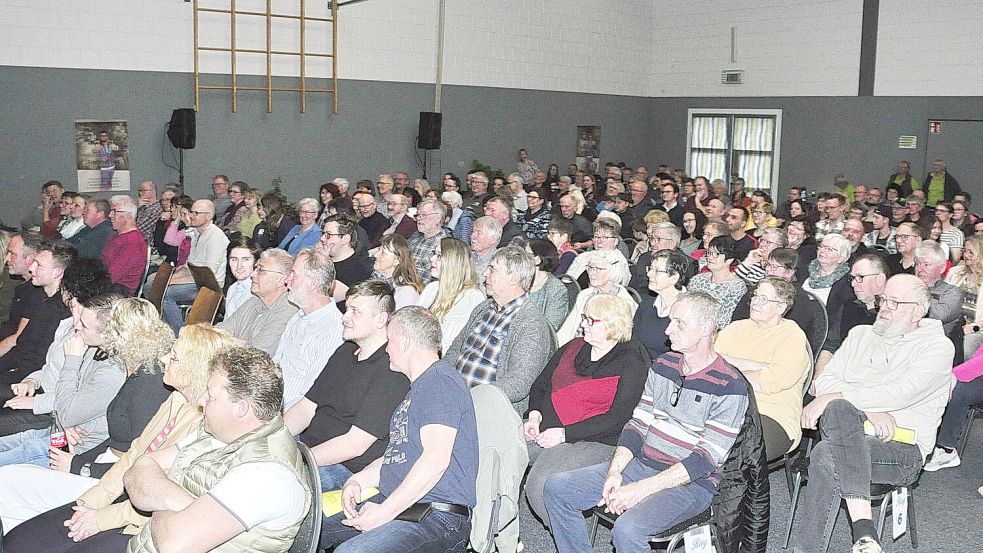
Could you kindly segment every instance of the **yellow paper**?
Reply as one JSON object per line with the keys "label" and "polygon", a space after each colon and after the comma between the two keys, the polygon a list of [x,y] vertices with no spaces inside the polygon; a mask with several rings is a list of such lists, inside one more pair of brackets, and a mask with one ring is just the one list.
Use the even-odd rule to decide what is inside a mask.
{"label": "yellow paper", "polygon": [[[891,441],[896,441],[900,443],[915,445],[917,437],[917,432],[915,429],[898,426],[896,426],[894,435]],[[875,429],[873,424],[868,419],[864,424],[864,430],[866,435],[871,436],[875,436]]]}
{"label": "yellow paper", "polygon": [[[322,493],[322,511],[325,517],[330,517],[343,511],[342,496],[342,490],[338,489]],[[360,498],[359,503],[363,502],[379,493],[378,489],[374,487],[370,487],[363,490]]]}

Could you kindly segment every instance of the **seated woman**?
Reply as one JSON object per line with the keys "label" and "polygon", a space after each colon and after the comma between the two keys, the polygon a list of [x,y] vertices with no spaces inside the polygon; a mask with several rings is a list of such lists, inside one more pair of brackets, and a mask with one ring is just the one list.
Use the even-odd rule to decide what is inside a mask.
{"label": "seated woman", "polygon": [[[320,239],[323,230],[316,223],[319,210],[319,202],[313,198],[303,198],[297,202],[297,213],[300,222],[288,231],[285,237],[276,245],[294,256],[302,249],[316,246]],[[260,229],[261,225],[257,225],[256,230]]]}
{"label": "seated woman", "polygon": [[589,286],[579,293],[574,306],[568,315],[565,321],[557,333],[557,345],[565,344],[582,333],[581,319],[584,312],[584,307],[589,299],[597,295],[606,294],[617,296],[628,303],[633,314],[637,306],[632,296],[627,290],[626,285],[630,277],[629,267],[623,255],[616,250],[603,250],[594,252],[586,270],[589,280]]}
{"label": "seated woman", "polygon": [[441,349],[444,353],[467,322],[473,309],[487,297],[478,287],[476,270],[470,259],[470,249],[467,244],[455,238],[447,237],[441,239],[431,259],[431,274],[434,279],[424,289],[416,304],[430,309],[439,320],[442,333]]}
{"label": "seated woman", "polygon": [[704,228],[707,222],[706,216],[699,210],[693,209],[684,211],[682,222],[683,236],[678,248],[686,254],[691,255],[700,246]]}
{"label": "seated woman", "polygon": [[161,218],[155,226],[154,241],[154,247],[163,258],[164,262],[170,262],[176,267],[184,265],[190,253],[191,239],[185,232],[190,225],[190,212],[194,200],[189,196],[183,195],[173,198],[169,212],[162,212]]}
{"label": "seated woman", "polygon": [[[251,238],[240,235],[234,235],[227,248],[228,266],[230,272],[234,278],[233,282],[229,285],[225,294],[225,318],[229,317],[244,303],[252,296],[251,292],[252,282],[251,276],[256,262],[262,252]],[[226,278],[227,283],[233,280]]]}
{"label": "seated woman", "polygon": [[[728,235],[721,235],[710,240],[704,257],[708,272],[698,274],[689,280],[688,290],[704,292],[717,299],[721,306],[718,327],[722,329],[730,323],[734,309],[746,292],[747,288],[745,283],[731,270],[737,257],[736,242]],[[712,225],[708,225],[705,232],[709,232]]]}
{"label": "seated woman", "polygon": [[765,265],[771,252],[778,248],[785,248],[788,244],[788,239],[784,230],[767,226],[762,231],[758,240],[758,247],[750,251],[745,260],[738,264],[735,273],[746,282],[749,286],[753,286],[765,276]]}
{"label": "seated woman", "polygon": [[830,234],[825,236],[817,250],[817,258],[810,262],[808,268],[808,278],[802,282],[802,289],[815,294],[829,309],[830,305],[829,300],[834,284],[844,278],[848,283],[850,266],[848,261],[851,254],[851,244],[847,239],[838,234]]}
{"label": "seated woman", "polygon": [[416,305],[423,289],[423,285],[415,265],[412,254],[405,238],[397,234],[391,234],[381,237],[379,247],[375,253],[373,277],[385,281],[394,287],[395,309],[410,305]]}
{"label": "seated woman", "polygon": [[559,263],[558,252],[552,243],[544,239],[531,239],[526,246],[527,252],[533,255],[537,268],[528,296],[537,305],[555,331],[562,325],[567,316],[569,309],[569,295],[566,287],[553,273]]}
{"label": "seated woman", "polygon": [[548,524],[547,512],[543,500],[545,481],[554,474],[603,462],[613,454],[622,430],[640,399],[652,361],[643,345],[632,337],[631,311],[629,304],[617,297],[601,294],[588,299],[580,319],[584,335],[571,341],[556,352],[531,387],[529,398],[529,411],[523,429],[527,441],[531,467],[526,482],[526,496],[532,510],[544,523]]}
{"label": "seated woman", "polygon": [[237,228],[238,233],[246,237],[252,237],[255,229],[262,221],[259,213],[261,194],[259,190],[255,188],[249,188],[243,191],[244,197],[245,212]]}
{"label": "seated woman", "polygon": [[[108,438],[94,447],[90,444],[86,453],[76,454],[74,439],[70,441],[68,453],[54,448],[49,453],[49,468],[32,465],[11,465],[0,468],[0,515],[5,529],[10,529],[27,519],[72,500],[91,487],[126,450],[143,429],[168,395],[163,382],[158,358],[169,350],[174,339],[170,326],[164,324],[155,308],[147,300],[130,298],[120,301],[111,310],[106,331],[105,351],[118,358],[126,371],[126,379],[106,411]],[[83,442],[91,441],[76,429],[68,428],[69,436],[80,436]]]}
{"label": "seated woman", "polygon": [[633,322],[633,338],[646,346],[652,359],[656,359],[659,355],[670,351],[666,332],[669,322],[669,312],[679,295],[686,291],[685,285],[688,278],[689,258],[681,252],[672,250],[662,250],[654,254],[647,272],[648,282],[648,289],[656,294],[655,298],[644,296],[634,315]]}
{"label": "seated woman", "polygon": [[572,231],[572,224],[568,221],[562,218],[553,218],[548,225],[547,239],[556,247],[559,257],[559,261],[557,266],[552,273],[557,276],[564,275],[578,254],[570,241],[570,235]]}
{"label": "seated woman", "polygon": [[[219,351],[237,345],[235,338],[206,324],[183,327],[169,353],[160,359],[163,366],[163,382],[174,389],[131,445],[95,484],[73,502],[47,511],[24,522],[5,537],[5,552],[87,552],[122,551],[129,540],[149,519],[136,511],[123,496],[123,475],[143,454],[171,447],[199,429],[202,416],[197,402],[205,392],[209,360]],[[51,509],[50,501],[42,508]],[[72,499],[61,496],[63,502]]]}
{"label": "seated woman", "polygon": [[801,436],[801,418],[803,403],[803,389],[811,364],[807,338],[795,322],[782,317],[792,308],[795,292],[795,285],[775,277],[767,277],[761,280],[751,298],[750,319],[735,321],[719,332],[714,345],[715,351],[744,374],[752,387],[761,417],[767,460],[778,458],[796,447]]}

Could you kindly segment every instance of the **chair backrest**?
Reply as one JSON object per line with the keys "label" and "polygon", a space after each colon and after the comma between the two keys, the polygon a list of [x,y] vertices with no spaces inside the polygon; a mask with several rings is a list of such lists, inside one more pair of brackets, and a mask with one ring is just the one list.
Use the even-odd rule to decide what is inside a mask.
{"label": "chair backrest", "polygon": [[198,288],[207,288],[217,292],[222,293],[222,288],[217,281],[215,275],[211,269],[204,266],[200,266],[188,263],[187,266],[192,275],[195,283]]}
{"label": "chair backrest", "polygon": [[568,275],[562,275],[558,278],[564,284],[567,289],[568,299],[568,311],[572,310],[576,302],[577,297],[581,290],[581,288],[577,281]]}
{"label": "chair backrest", "polygon": [[636,305],[640,305],[642,300],[640,293],[635,289],[627,286],[624,288],[632,298],[635,301]]}
{"label": "chair backrest", "polygon": [[213,323],[219,306],[223,299],[223,294],[204,287],[199,289],[198,294],[193,303],[187,317],[185,324],[190,325],[204,322],[209,323]]}
{"label": "chair backrest", "polygon": [[802,394],[803,400],[807,394],[815,374],[816,356],[812,350],[811,346],[807,339],[806,346],[807,352],[810,362],[806,378],[803,385]]}
{"label": "chair backrest", "polygon": [[806,290],[803,290],[808,297],[810,302],[814,302],[818,309],[817,310],[821,315],[821,319],[814,330],[814,335],[807,336],[813,355],[813,361],[816,361],[828,336],[829,324],[828,312],[823,302],[814,294]]}
{"label": "chair backrest", "polygon": [[159,313],[162,313],[162,303],[165,292],[173,273],[173,266],[170,262],[166,262],[159,267],[146,299],[156,308]]}
{"label": "chair backrest", "polygon": [[151,266],[151,256],[153,252],[152,247],[148,245],[145,267],[144,271],[141,278],[140,282],[136,291],[135,297],[143,297],[143,289],[149,275],[149,271]]}
{"label": "chair backrest", "polygon": [[311,508],[305,517],[288,553],[318,553],[318,548],[321,528],[322,516],[321,488],[317,463],[309,447],[301,442],[296,443],[302,455],[312,494]]}

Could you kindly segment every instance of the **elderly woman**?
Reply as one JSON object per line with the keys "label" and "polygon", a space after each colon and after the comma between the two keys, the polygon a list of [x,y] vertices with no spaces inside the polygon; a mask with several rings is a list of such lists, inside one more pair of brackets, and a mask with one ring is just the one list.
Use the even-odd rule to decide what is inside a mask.
{"label": "elderly woman", "polygon": [[[117,358],[126,371],[126,379],[106,411],[108,438],[96,445],[88,444],[87,452],[76,454],[75,442],[70,443],[68,452],[51,448],[49,455],[49,468],[32,465],[11,465],[0,468],[0,507],[4,528],[8,530],[30,518],[74,499],[94,485],[140,434],[167,396],[158,359],[170,349],[174,336],[169,326],[164,324],[153,305],[142,299],[125,299],[115,304],[110,311],[103,350]],[[68,429],[73,439],[85,433],[74,429]]]}
{"label": "elderly woman", "polygon": [[475,218],[470,212],[462,208],[463,200],[459,192],[455,191],[446,191],[441,194],[441,200],[448,204],[451,208],[449,215],[449,220],[445,226],[451,229],[453,237],[458,239],[467,244],[470,244]]}
{"label": "elderly woman", "polygon": [[465,243],[455,238],[447,237],[441,239],[430,261],[431,274],[434,280],[427,284],[420,296],[417,305],[429,308],[439,320],[442,333],[442,352],[445,352],[467,322],[472,310],[487,297],[480,290],[477,280],[477,273],[470,259],[470,249]]}
{"label": "elderly woman", "polygon": [[373,270],[373,277],[383,280],[393,286],[396,310],[408,305],[416,305],[423,289],[423,285],[416,267],[406,239],[396,233],[382,237],[380,245],[376,252]]}
{"label": "elderly woman", "polygon": [[738,265],[735,272],[740,277],[749,285],[754,285],[766,275],[764,266],[767,262],[768,256],[774,249],[787,247],[788,239],[785,231],[777,228],[764,228],[758,241],[758,247],[750,252],[745,260]]}
{"label": "elderly woman", "polygon": [[968,358],[973,356],[983,342],[983,333],[980,329],[983,324],[983,306],[979,305],[983,297],[980,292],[983,281],[983,236],[970,236],[964,243],[962,258],[961,262],[950,270],[944,281],[960,288],[964,293],[963,314],[967,323],[963,326],[964,336],[964,356]]}
{"label": "elderly woman", "polygon": [[558,276],[565,274],[574,261],[577,257],[578,253],[570,241],[570,236],[572,232],[572,224],[564,218],[554,218],[549,223],[548,227],[547,238],[555,247],[558,253],[559,262],[553,273]]}
{"label": "elderly woman", "polygon": [[225,293],[225,318],[229,317],[244,303],[252,296],[251,291],[252,281],[251,276],[256,262],[259,258],[261,251],[252,239],[241,235],[234,236],[227,247],[228,267],[234,279]]}
{"label": "elderly woman", "polygon": [[827,306],[831,289],[836,282],[845,277],[849,272],[850,267],[848,261],[851,254],[851,243],[845,238],[838,234],[829,234],[823,238],[821,245],[817,248],[817,258],[808,265],[808,277],[802,284],[803,290],[813,293]]}
{"label": "elderly woman", "polygon": [[163,382],[175,390],[167,398],[130,446],[98,481],[72,503],[53,509],[26,521],[5,537],[5,552],[49,551],[80,552],[122,551],[129,540],[150,519],[135,510],[127,499],[120,500],[124,493],[123,478],[126,471],[144,454],[173,446],[199,429],[201,422],[201,411],[197,401],[205,394],[209,361],[220,350],[238,345],[235,338],[205,323],[182,328],[180,335],[167,354],[160,359],[163,366]]}
{"label": "elderly woman", "polygon": [[294,256],[302,249],[316,246],[320,239],[322,232],[321,228],[316,224],[319,207],[318,201],[313,198],[303,198],[298,203],[298,215],[300,223],[294,226],[280,242],[277,247],[285,250]]}
{"label": "elderly woman", "polygon": [[698,274],[690,279],[688,290],[704,292],[715,298],[720,304],[720,318],[718,322],[718,328],[725,328],[730,322],[734,309],[747,290],[745,282],[734,273],[731,269],[737,258],[736,242],[728,234],[711,239],[705,255],[707,272]]}
{"label": "elderly woman", "polygon": [[617,296],[626,301],[630,307],[633,315],[637,305],[626,287],[630,277],[629,267],[623,256],[615,250],[601,250],[594,253],[591,260],[586,269],[590,285],[580,292],[573,307],[563,324],[557,332],[557,342],[560,346],[580,335],[583,329],[581,321],[585,306],[588,300],[596,295],[607,294]]}
{"label": "elderly woman", "polygon": [[799,256],[799,261],[796,273],[796,281],[802,283],[808,276],[808,266],[817,256],[817,245],[815,241],[815,224],[805,216],[795,216],[785,224],[785,229],[788,241],[787,247],[796,250]]}
{"label": "elderly woman", "polygon": [[528,294],[530,299],[540,308],[547,320],[555,331],[560,328],[567,316],[569,309],[569,298],[567,288],[553,273],[559,263],[559,257],[556,247],[546,239],[532,239],[526,244],[526,249],[534,258],[536,265],[536,272]]}
{"label": "elderly woman", "polygon": [[632,337],[631,306],[621,299],[610,295],[597,295],[587,301],[582,315],[577,315],[584,334],[556,351],[531,387],[529,398],[529,411],[523,428],[528,447],[531,468],[526,481],[526,496],[532,510],[544,523],[549,524],[543,499],[545,481],[554,474],[599,463],[609,458],[615,449],[622,429],[629,419],[642,394],[651,361],[645,347]]}
{"label": "elderly woman", "polygon": [[804,333],[794,321],[783,318],[792,306],[795,295],[795,285],[775,277],[765,277],[760,281],[751,297],[750,318],[733,322],[719,332],[714,345],[715,351],[743,373],[751,385],[761,416],[767,460],[776,459],[795,448],[801,436],[801,421],[803,388],[811,365],[808,342]]}
{"label": "elderly woman", "polygon": [[645,345],[653,359],[670,350],[666,333],[669,322],[669,312],[679,295],[686,291],[685,285],[687,280],[690,261],[688,257],[678,251],[662,250],[654,254],[647,272],[649,290],[657,295],[654,299],[644,296],[634,315],[633,324],[633,337]]}

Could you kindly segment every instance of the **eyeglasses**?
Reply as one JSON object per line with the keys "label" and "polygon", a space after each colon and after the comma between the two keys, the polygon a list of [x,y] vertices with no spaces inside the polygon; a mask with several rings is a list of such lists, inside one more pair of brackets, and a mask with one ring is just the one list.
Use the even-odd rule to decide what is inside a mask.
{"label": "eyeglasses", "polygon": [[705,254],[706,257],[716,257],[725,255],[723,253],[718,251],[708,250]]}
{"label": "eyeglasses", "polygon": [[609,267],[600,267],[591,265],[587,265],[586,270],[589,271],[603,271],[608,270],[611,268]]}
{"label": "eyeglasses", "polygon": [[675,387],[673,391],[670,396],[670,405],[673,407],[677,407],[680,396],[685,380],[685,375],[679,375],[675,383]]}
{"label": "eyeglasses", "polygon": [[650,239],[651,241],[656,242],[662,243],[669,242],[674,242],[675,240],[671,238],[659,236],[652,236]]}
{"label": "eyeglasses", "polygon": [[604,321],[600,319],[593,318],[585,314],[581,315],[582,322],[586,324],[588,327],[592,327],[596,324]]}
{"label": "eyeglasses", "polygon": [[818,250],[830,252],[837,252],[838,250],[837,248],[832,246],[826,245],[822,245],[817,248],[817,250]]}
{"label": "eyeglasses", "polygon": [[765,244],[778,247],[779,245],[780,247],[780,243],[775,241],[762,239],[759,239],[759,244]]}
{"label": "eyeglasses", "polygon": [[916,237],[916,235],[910,234],[902,234],[898,233],[895,235],[896,241],[908,240],[908,239]]}
{"label": "eyeglasses", "polygon": [[868,277],[875,276],[879,275],[879,273],[874,273],[870,274],[856,275],[852,274],[850,275],[853,282],[859,283],[863,283],[864,279]]}
{"label": "eyeglasses", "polygon": [[258,273],[271,273],[284,275],[288,273],[286,273],[282,271],[272,270],[263,268],[256,266],[258,267],[254,267],[253,272]]}
{"label": "eyeglasses", "polygon": [[332,236],[337,237],[345,236],[348,234],[342,233],[330,233],[326,231],[322,233],[323,236],[327,236],[332,237]]}
{"label": "eyeglasses", "polygon": [[354,207],[358,209],[362,209],[371,207],[376,204],[374,203],[376,202],[370,202],[372,203],[362,204],[355,204]]}
{"label": "eyeglasses", "polygon": [[771,299],[759,294],[753,294],[750,298],[751,302],[759,302],[774,303],[786,303],[782,300]]}
{"label": "eyeglasses", "polygon": [[604,240],[616,238],[614,236],[600,235],[594,234],[592,238],[596,241],[599,240]]}
{"label": "eyeglasses", "polygon": [[211,213],[209,212],[191,210],[188,212],[192,215],[197,216],[207,215],[211,215]]}
{"label": "eyeglasses", "polygon": [[886,307],[890,310],[895,310],[901,305],[918,305],[918,302],[908,301],[900,301],[882,296],[876,296],[881,306]]}

